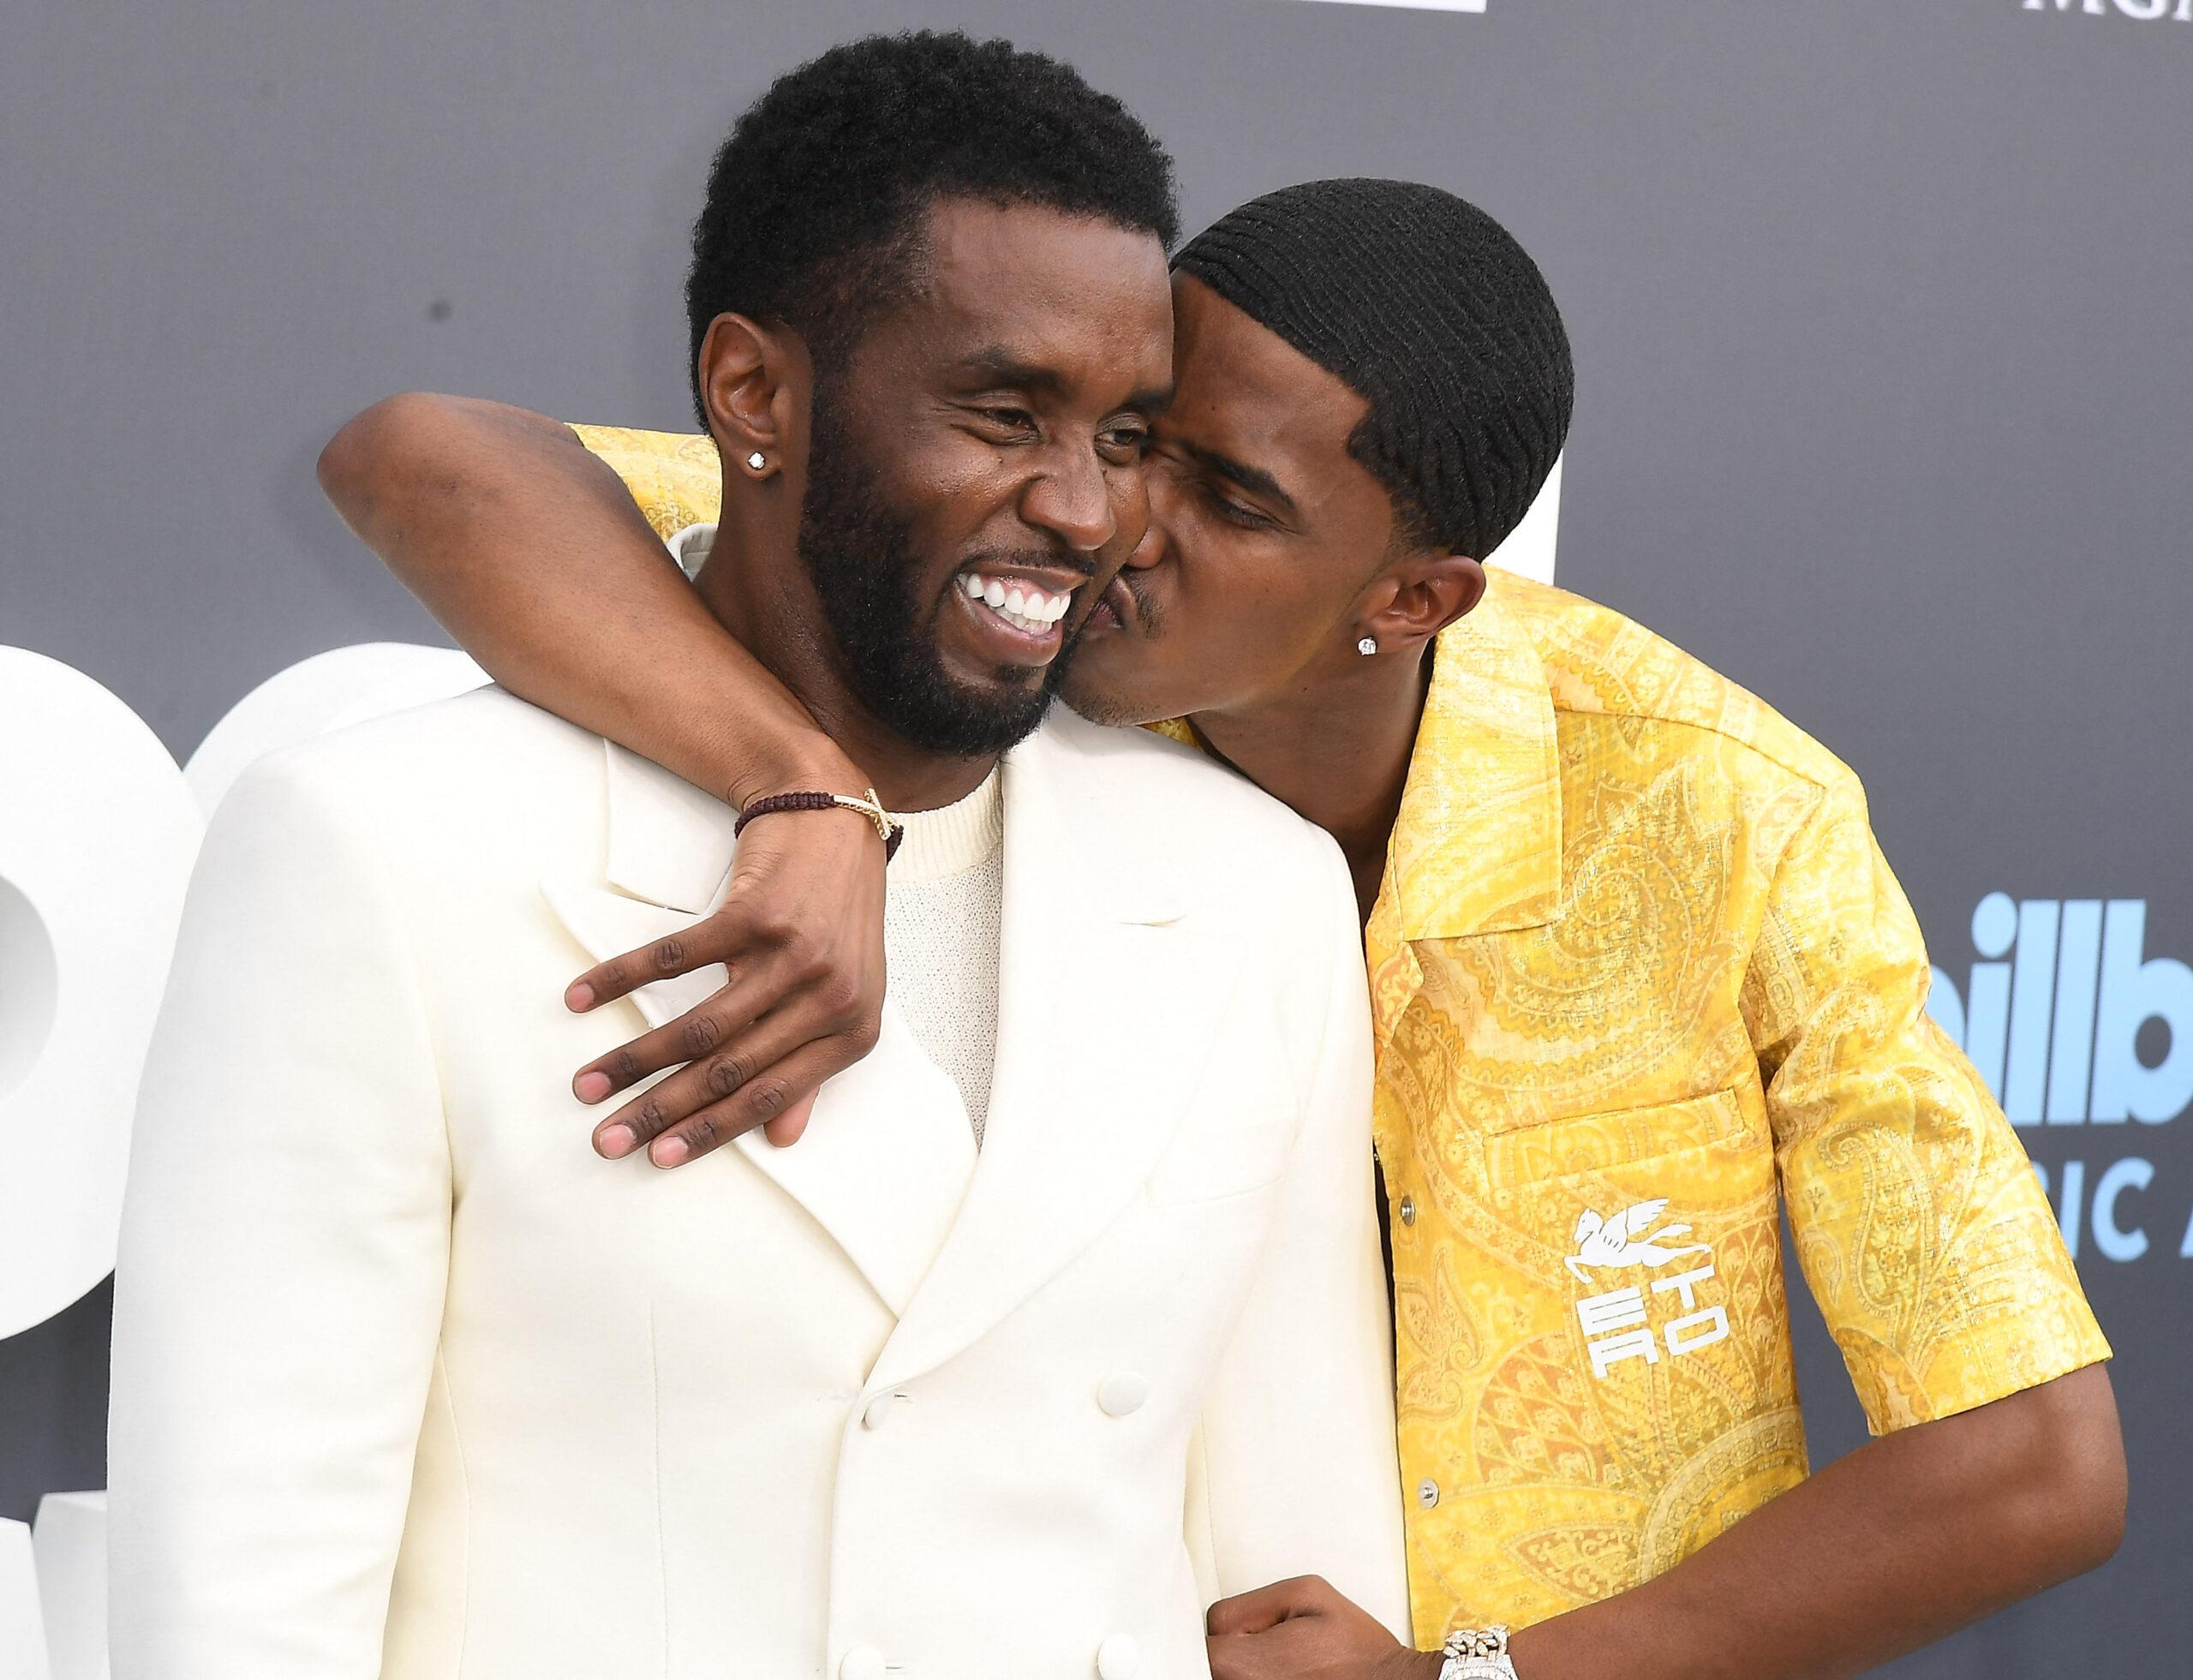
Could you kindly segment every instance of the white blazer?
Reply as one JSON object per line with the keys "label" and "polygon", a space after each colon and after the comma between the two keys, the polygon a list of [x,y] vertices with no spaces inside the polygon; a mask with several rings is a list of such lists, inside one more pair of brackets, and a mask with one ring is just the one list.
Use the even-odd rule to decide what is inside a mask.
{"label": "white blazer", "polygon": [[561,1007],[561,989],[583,965],[684,925],[719,899],[732,851],[729,811],[666,774],[494,690],[366,725],[260,762],[217,814],[195,879],[137,1123],[117,1285],[111,1444],[112,1651],[116,1680],[614,1680],[631,1677],[958,1680],[1204,1677],[1204,1603],[1294,1573],[1322,1572],[1400,1631],[1407,1623],[1386,1312],[1371,1199],[1367,1007],[1351,889],[1331,842],[1241,780],[1165,742],[1059,714],[1007,760],[1001,1016],[994,1095],[979,1160],[959,1094],[888,1009],[876,1050],[825,1088],[804,1142],[780,1151],[754,1136],[674,1173],[595,1157],[572,1070],[714,989],[720,969],[582,1018]]}

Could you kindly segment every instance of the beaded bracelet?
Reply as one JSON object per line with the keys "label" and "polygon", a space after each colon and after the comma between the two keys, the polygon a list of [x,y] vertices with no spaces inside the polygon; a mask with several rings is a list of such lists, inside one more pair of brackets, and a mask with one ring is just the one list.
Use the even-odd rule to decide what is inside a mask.
{"label": "beaded bracelet", "polygon": [[734,823],[735,839],[755,817],[782,811],[812,811],[841,808],[856,811],[871,819],[885,846],[887,863],[894,856],[904,834],[903,825],[887,812],[872,786],[864,798],[812,791],[791,792],[762,798],[743,808]]}

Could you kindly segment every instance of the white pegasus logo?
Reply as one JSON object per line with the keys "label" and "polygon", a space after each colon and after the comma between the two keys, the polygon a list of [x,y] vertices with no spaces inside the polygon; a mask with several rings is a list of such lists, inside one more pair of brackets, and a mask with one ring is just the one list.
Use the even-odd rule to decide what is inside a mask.
{"label": "white pegasus logo", "polygon": [[1665,1241],[1688,1235],[1692,1229],[1685,1223],[1670,1224],[1654,1231],[1650,1229],[1667,1205],[1666,1197],[1640,1202],[1607,1219],[1588,1207],[1581,1214],[1574,1235],[1578,1252],[1564,1262],[1579,1282],[1591,1282],[1582,1268],[1658,1267],[1685,1255],[1710,1253],[1710,1246],[1702,1242],[1668,1247]]}

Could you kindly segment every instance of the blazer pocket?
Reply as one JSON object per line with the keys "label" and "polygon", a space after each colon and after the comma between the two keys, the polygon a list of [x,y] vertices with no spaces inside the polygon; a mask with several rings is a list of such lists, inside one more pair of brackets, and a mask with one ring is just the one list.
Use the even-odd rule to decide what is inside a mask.
{"label": "blazer pocket", "polygon": [[1214,1201],[1265,1188],[1282,1175],[1296,1135],[1298,1115],[1291,1104],[1276,1097],[1267,1102],[1242,1105],[1247,1111],[1191,1118],[1155,1168],[1145,1187],[1149,1200],[1155,1205],[1171,1206]]}

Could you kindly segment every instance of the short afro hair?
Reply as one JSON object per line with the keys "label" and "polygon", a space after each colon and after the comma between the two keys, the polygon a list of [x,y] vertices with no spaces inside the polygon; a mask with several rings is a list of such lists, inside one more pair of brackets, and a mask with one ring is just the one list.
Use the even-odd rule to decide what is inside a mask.
{"label": "short afro hair", "polygon": [[875,34],[835,47],[780,78],[740,118],[714,159],[705,206],[696,224],[686,291],[695,404],[707,424],[697,376],[700,350],[712,320],[727,312],[793,328],[824,368],[840,362],[876,305],[902,298],[920,282],[922,223],[932,203],[947,195],[1040,206],[1150,234],[1169,250],[1179,234],[1172,163],[1156,140],[1117,99],[1096,92],[1067,64],[999,39],[978,41],[960,32]]}
{"label": "short afro hair", "polygon": [[1391,494],[1400,541],[1484,559],[1519,523],[1551,471],[1568,433],[1575,393],[1569,339],[1548,286],[1531,256],[1491,216],[1454,194],[1421,182],[1341,178],[1291,186],[1252,200],[1224,216],[1178,253],[1175,268],[1201,282],[1364,397],[1369,408],[1349,439],[1349,451]]}

